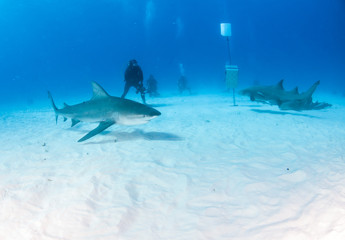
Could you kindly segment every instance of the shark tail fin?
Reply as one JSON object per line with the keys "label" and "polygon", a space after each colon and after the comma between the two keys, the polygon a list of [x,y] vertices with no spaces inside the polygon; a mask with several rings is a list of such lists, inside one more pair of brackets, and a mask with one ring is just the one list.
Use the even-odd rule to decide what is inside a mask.
{"label": "shark tail fin", "polygon": [[305,97],[311,97],[314,92],[319,84],[320,84],[320,80],[319,80],[313,84],[304,94],[307,96]]}
{"label": "shark tail fin", "polygon": [[56,124],[57,122],[58,118],[58,114],[57,111],[58,113],[58,108],[56,106],[52,97],[51,93],[48,91],[48,96],[51,101],[52,106],[54,110],[56,119]]}

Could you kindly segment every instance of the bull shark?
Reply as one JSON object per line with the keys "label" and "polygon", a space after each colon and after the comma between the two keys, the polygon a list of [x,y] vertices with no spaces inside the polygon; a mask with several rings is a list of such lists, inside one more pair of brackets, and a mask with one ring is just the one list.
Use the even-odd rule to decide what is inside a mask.
{"label": "bull shark", "polygon": [[290,91],[286,91],[283,86],[283,79],[275,85],[267,86],[256,86],[250,87],[239,92],[243,95],[246,95],[250,97],[251,101],[256,101],[266,103],[273,105],[278,105],[281,110],[294,110],[298,111],[302,110],[321,109],[332,105],[325,103],[312,103],[312,96],[317,87],[320,83],[320,81],[316,81],[306,92],[300,93],[299,92],[297,87]]}
{"label": "bull shark", "polygon": [[92,86],[93,94],[92,98],[88,101],[73,105],[64,104],[64,107],[60,109],[57,108],[50,92],[48,90],[48,96],[50,100],[56,116],[56,124],[59,115],[63,116],[65,121],[70,117],[72,121],[72,127],[81,122],[96,122],[100,123],[97,127],[78,140],[78,142],[82,142],[100,133],[114,124],[125,125],[135,125],[148,123],[148,121],[161,115],[159,111],[153,108],[143,104],[130,100],[117,97],[111,96],[98,84],[95,82],[91,82]]}

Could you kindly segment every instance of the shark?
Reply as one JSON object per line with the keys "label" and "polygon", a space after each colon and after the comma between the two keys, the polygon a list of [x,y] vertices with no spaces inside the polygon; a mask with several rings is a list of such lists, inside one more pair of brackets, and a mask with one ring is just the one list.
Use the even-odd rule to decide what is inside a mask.
{"label": "shark", "polygon": [[72,122],[71,128],[80,122],[95,122],[100,124],[97,127],[78,140],[78,142],[82,142],[100,133],[114,124],[123,125],[133,125],[144,124],[153,119],[161,115],[159,111],[147,105],[127,99],[111,96],[97,83],[93,81],[91,82],[93,95],[91,99],[75,105],[68,105],[64,102],[64,107],[60,109],[57,108],[50,92],[48,90],[48,95],[55,113],[56,119],[56,124],[59,115],[63,117],[65,122],[69,117]]}
{"label": "shark", "polygon": [[299,93],[298,87],[296,87],[290,91],[286,91],[283,86],[283,81],[285,80],[280,80],[277,84],[273,85],[265,86],[255,86],[244,89],[239,92],[243,95],[250,96],[251,101],[254,101],[266,103],[273,105],[278,105],[281,110],[294,110],[299,111],[304,110],[321,109],[330,106],[330,104],[326,103],[312,102],[312,96],[316,89],[320,83],[320,81],[316,81],[308,90],[302,93]]}

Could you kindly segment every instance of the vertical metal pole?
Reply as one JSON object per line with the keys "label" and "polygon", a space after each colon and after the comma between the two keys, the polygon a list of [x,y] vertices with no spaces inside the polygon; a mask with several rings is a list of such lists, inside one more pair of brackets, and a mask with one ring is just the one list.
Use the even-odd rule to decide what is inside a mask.
{"label": "vertical metal pole", "polygon": [[235,88],[233,88],[233,105],[236,106],[235,95]]}
{"label": "vertical metal pole", "polygon": [[227,44],[229,59],[229,65],[231,65],[231,57],[230,50],[229,41],[229,37],[227,37]]}
{"label": "vertical metal pole", "polygon": [[[231,67],[231,59],[230,48],[229,41],[229,37],[227,37],[227,44],[229,59],[229,64]],[[233,105],[236,106],[235,95],[235,88],[233,88]]]}

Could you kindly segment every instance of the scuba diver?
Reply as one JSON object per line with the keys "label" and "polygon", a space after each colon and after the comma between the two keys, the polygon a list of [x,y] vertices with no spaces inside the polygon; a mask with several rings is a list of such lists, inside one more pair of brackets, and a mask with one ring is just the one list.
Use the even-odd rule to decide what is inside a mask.
{"label": "scuba diver", "polygon": [[183,91],[188,90],[189,92],[189,94],[191,94],[191,90],[188,86],[187,80],[185,76],[182,75],[179,79],[178,82],[178,89],[180,94],[184,93],[183,92]]}
{"label": "scuba diver", "polygon": [[149,93],[149,96],[152,97],[158,97],[160,95],[157,91],[157,82],[153,75],[151,74],[149,78],[147,80],[147,91],[145,92]]}
{"label": "scuba diver", "polygon": [[188,90],[189,92],[189,94],[191,94],[191,90],[189,86],[188,85],[187,78],[186,80],[184,68],[182,63],[179,64],[180,71],[180,75],[181,75],[178,81],[178,89],[180,94],[184,93],[183,92],[183,91]]}
{"label": "scuba diver", "polygon": [[121,97],[121,98],[125,98],[131,86],[136,88],[136,95],[140,92],[143,103],[146,104],[145,97],[145,88],[143,85],[143,73],[140,67],[135,59],[129,61],[128,66],[125,72],[125,84],[124,91]]}

